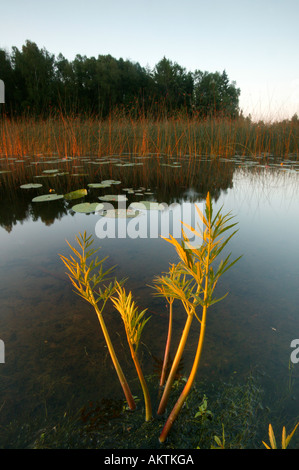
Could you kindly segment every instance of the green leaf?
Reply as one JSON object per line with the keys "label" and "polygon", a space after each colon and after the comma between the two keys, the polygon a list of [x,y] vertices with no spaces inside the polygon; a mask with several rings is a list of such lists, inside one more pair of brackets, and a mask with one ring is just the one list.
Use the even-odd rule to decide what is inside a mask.
{"label": "green leaf", "polygon": [[66,194],[64,196],[65,199],[70,200],[77,199],[83,197],[87,195],[87,190],[85,189],[78,189],[80,190],[73,191]]}
{"label": "green leaf", "polygon": [[35,183],[31,183],[29,184],[25,184],[20,186],[20,188],[25,189],[34,189],[42,187],[42,184]]}
{"label": "green leaf", "polygon": [[90,213],[99,211],[103,209],[105,205],[97,202],[93,203],[86,202],[86,203],[77,204],[71,207],[73,208],[71,208],[74,212],[81,213]]}
{"label": "green leaf", "polygon": [[46,194],[48,195],[44,195],[38,196],[32,199],[32,202],[46,202],[55,201],[64,197],[63,195],[53,194]]}

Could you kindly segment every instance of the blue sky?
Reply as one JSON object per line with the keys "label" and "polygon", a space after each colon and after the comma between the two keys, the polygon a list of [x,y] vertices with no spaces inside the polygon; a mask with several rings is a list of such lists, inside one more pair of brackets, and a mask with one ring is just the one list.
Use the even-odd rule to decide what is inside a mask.
{"label": "blue sky", "polygon": [[240,106],[246,116],[249,112],[255,118],[279,120],[299,112],[299,38],[298,34],[299,0],[105,0],[51,0],[12,0],[1,3],[0,11],[1,26],[0,47],[10,51],[12,46],[21,48],[27,39],[37,43],[38,47],[44,47],[56,56],[60,52],[71,61],[77,53],[90,57],[108,53],[117,58],[129,59],[151,69],[164,56],[191,71],[198,69],[213,72],[226,70],[230,79],[236,81],[237,86],[241,89]]}

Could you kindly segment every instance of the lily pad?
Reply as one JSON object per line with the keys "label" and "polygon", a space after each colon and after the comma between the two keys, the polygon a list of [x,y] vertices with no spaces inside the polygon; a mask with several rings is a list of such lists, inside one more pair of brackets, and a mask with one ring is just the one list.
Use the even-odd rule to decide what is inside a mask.
{"label": "lily pad", "polygon": [[59,174],[58,173],[54,173],[52,174],[46,174],[38,175],[34,175],[34,178],[50,178],[55,177]]}
{"label": "lily pad", "polygon": [[90,183],[89,182],[88,187],[93,188],[106,188],[111,186],[111,184],[105,183]]}
{"label": "lily pad", "polygon": [[87,202],[85,203],[77,204],[72,207],[72,209],[74,212],[83,213],[89,213],[102,210],[104,208],[104,204],[98,203],[99,202],[91,203]]}
{"label": "lily pad", "polygon": [[59,170],[57,169],[50,169],[48,170],[44,170],[43,173],[52,174],[59,172]]}
{"label": "lily pad", "polygon": [[134,210],[129,208],[127,209],[113,209],[107,210],[104,216],[108,218],[132,218],[136,217],[141,214],[141,212],[137,210]]}
{"label": "lily pad", "polygon": [[122,181],[118,181],[110,179],[111,180],[104,180],[100,183],[105,184],[120,184],[121,182]]}
{"label": "lily pad", "polygon": [[56,200],[61,199],[65,196],[62,195],[54,194],[46,194],[48,195],[44,195],[38,196],[32,199],[32,202],[43,202],[52,201]]}
{"label": "lily pad", "polygon": [[105,195],[107,196],[103,196],[99,197],[100,200],[107,201],[126,201],[127,199],[128,198],[124,195]]}
{"label": "lily pad", "polygon": [[132,202],[129,207],[130,208],[136,209],[139,210],[164,210],[164,205],[157,202],[149,201],[141,201],[139,202]]}
{"label": "lily pad", "polygon": [[87,195],[87,190],[85,189],[78,189],[80,190],[73,191],[68,193],[64,195],[65,199],[70,200],[77,199],[83,197]]}
{"label": "lily pad", "polygon": [[42,184],[35,183],[31,183],[29,184],[25,184],[20,186],[20,188],[25,189],[33,189],[42,187]]}

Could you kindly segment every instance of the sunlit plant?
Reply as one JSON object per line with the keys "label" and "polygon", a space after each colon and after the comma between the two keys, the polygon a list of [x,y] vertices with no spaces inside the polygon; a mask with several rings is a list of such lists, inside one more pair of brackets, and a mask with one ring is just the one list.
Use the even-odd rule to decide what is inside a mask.
{"label": "sunlit plant", "polygon": [[[299,421],[292,431],[287,437],[286,434],[286,430],[285,426],[283,426],[282,435],[281,445],[281,449],[287,449],[288,446],[296,430],[299,425]],[[275,436],[272,425],[270,423],[269,425],[268,433],[269,435],[269,439],[270,445],[266,444],[264,441],[262,441],[264,445],[267,449],[278,449]]]}
{"label": "sunlit plant", "polygon": [[[231,262],[230,253],[215,267],[215,262],[237,230],[225,239],[224,235],[226,231],[235,227],[236,223],[231,223],[232,217],[229,213],[222,216],[221,209],[214,215],[210,196],[208,192],[204,214],[196,207],[197,212],[205,228],[201,231],[183,223],[183,225],[197,237],[201,237],[201,244],[195,248],[182,228],[183,239],[180,243],[171,236],[165,239],[174,246],[179,257],[178,263],[170,265],[168,272],[154,278],[154,284],[155,294],[163,297],[167,300],[169,307],[169,320],[164,359],[160,381],[160,387],[165,386],[157,412],[159,416],[164,414],[177,372],[188,338],[192,322],[195,317],[200,324],[200,330],[194,362],[189,376],[181,393],[166,422],[159,439],[161,443],[164,442],[192,387],[199,365],[202,352],[205,334],[208,308],[215,303],[223,299],[227,294],[220,298],[214,297],[214,290],[221,276],[238,261],[240,257]],[[76,238],[82,252],[81,254],[67,242],[78,260],[59,255],[69,271],[68,275],[78,294],[91,304],[96,312],[104,334],[109,351],[130,408],[134,409],[136,405],[117,358],[102,315],[106,303],[110,299],[122,318],[132,358],[135,365],[142,389],[145,403],[145,421],[152,420],[152,409],[150,396],[137,354],[143,329],[149,319],[145,315],[147,309],[139,311],[132,298],[132,293],[127,294],[123,286],[124,281],[118,282],[116,278],[112,277],[112,282],[109,277],[113,268],[103,271],[103,263],[106,258],[100,260],[96,259],[88,260],[99,250],[90,248],[94,240],[85,233]],[[186,321],[169,374],[166,380],[173,325],[173,309],[174,301],[180,301],[186,313]],[[110,279],[108,286],[102,284]]]}
{"label": "sunlit plant", "polygon": [[[190,240],[182,228],[183,240],[182,244],[171,236],[167,241],[174,245],[180,260],[177,266],[177,272],[182,275],[167,283],[167,296],[174,296],[182,301],[187,314],[187,319],[178,349],[159,405],[158,414],[164,414],[176,370],[184,349],[193,318],[196,317],[200,324],[200,331],[197,348],[193,365],[189,377],[181,394],[170,414],[159,438],[160,442],[164,442],[192,387],[199,365],[204,341],[208,308],[225,297],[217,298],[213,296],[215,288],[221,276],[238,261],[239,257],[230,263],[230,253],[221,261],[215,270],[213,264],[225,247],[236,231],[225,239],[223,235],[226,231],[234,227],[236,223],[230,224],[232,217],[229,213],[225,215],[221,215],[221,209],[214,215],[209,192],[206,199],[205,215],[196,207],[197,212],[205,227],[202,232],[184,223],[182,224],[196,236],[202,239],[202,244],[196,249],[191,245]],[[201,306],[201,317],[197,311],[197,306]]]}
{"label": "sunlit plant", "polygon": [[110,297],[116,309],[120,314],[123,321],[128,342],[131,354],[140,382],[143,392],[145,402],[146,414],[146,421],[149,421],[152,417],[152,410],[151,401],[148,389],[137,354],[138,348],[140,342],[142,331],[145,325],[150,318],[151,317],[145,318],[144,316],[147,310],[147,308],[139,313],[138,308],[132,298],[132,294],[130,291],[127,296],[125,289],[117,282],[116,296]]}
{"label": "sunlit plant", "polygon": [[[81,253],[78,251],[67,241],[69,246],[77,258],[77,260],[71,255],[69,259],[61,254],[60,257],[67,268],[69,272],[67,273],[77,294],[92,305],[96,313],[104,335],[109,352],[130,409],[134,410],[136,406],[134,399],[124,374],[118,360],[109,334],[103,316],[103,311],[107,302],[120,286],[121,284],[117,282],[115,278],[110,278],[113,268],[103,271],[103,264],[107,257],[100,260],[97,258],[90,260],[100,248],[94,249],[90,248],[94,240],[84,232],[83,236],[81,233],[76,238],[78,244],[81,249]],[[107,286],[102,283],[110,281]]]}

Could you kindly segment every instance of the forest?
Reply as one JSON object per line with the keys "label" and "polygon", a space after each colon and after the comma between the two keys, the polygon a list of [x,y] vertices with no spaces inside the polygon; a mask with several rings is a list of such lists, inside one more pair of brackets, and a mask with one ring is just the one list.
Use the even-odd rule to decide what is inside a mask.
{"label": "forest", "polygon": [[0,79],[5,83],[5,104],[0,106],[5,115],[12,117],[27,115],[45,118],[52,114],[59,113],[66,115],[90,115],[105,118],[115,109],[120,109],[136,116],[159,117],[161,113],[173,116],[182,110],[193,116],[201,118],[214,116],[234,118],[240,116],[239,103],[240,90],[235,82],[230,80],[225,70],[212,72],[197,70],[190,72],[180,65],[164,57],[151,69],[131,60],[117,59],[109,55],[100,55],[96,58],[78,54],[71,62],[60,53],[56,56],[43,48],[39,48],[35,42],[27,40],[20,50],[13,45],[10,52],[0,48]]}

